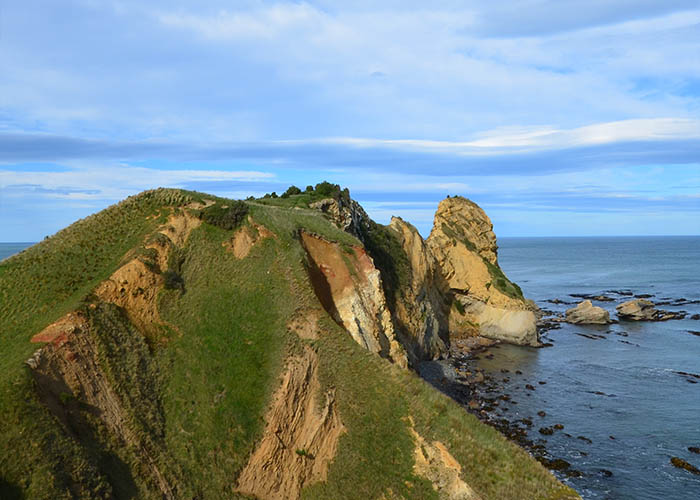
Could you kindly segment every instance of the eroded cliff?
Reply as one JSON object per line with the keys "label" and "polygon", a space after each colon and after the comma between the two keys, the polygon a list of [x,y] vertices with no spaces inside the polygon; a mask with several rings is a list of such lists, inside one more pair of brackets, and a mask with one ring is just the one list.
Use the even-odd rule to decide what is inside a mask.
{"label": "eroded cliff", "polygon": [[[478,205],[463,197],[451,197],[439,203],[430,235],[425,241],[413,226],[395,216],[388,227],[379,229],[356,203],[341,203],[331,198],[317,203],[336,225],[360,238],[382,271],[386,295],[394,299],[389,304],[398,337],[412,362],[444,356],[449,351],[450,340],[480,335],[489,338],[522,345],[538,345],[536,325],[536,306],[524,298],[521,289],[507,278],[498,265],[498,247],[491,220]],[[389,251],[394,242],[400,247],[400,253]]]}
{"label": "eroded cliff", "polygon": [[[526,494],[562,498],[576,498],[537,463],[404,368],[419,361],[448,355],[451,340],[459,335],[494,334],[479,307],[490,307],[502,329],[508,314],[529,312],[525,301],[483,281],[497,269],[497,249],[488,218],[468,203],[472,214],[450,201],[450,210],[438,210],[441,226],[426,242],[412,225],[396,217],[388,227],[374,223],[354,200],[334,199],[299,210],[253,202],[246,204],[179,191],[158,190],[107,211],[109,221],[121,220],[143,202],[140,231],[96,218],[64,235],[72,248],[129,236],[128,244],[117,245],[91,280],[84,279],[84,265],[71,272],[66,281],[78,283],[69,299],[57,306],[41,295],[48,269],[56,269],[61,257],[42,250],[56,244],[49,240],[2,271],[0,281],[29,306],[12,311],[21,319],[2,332],[16,332],[15,347],[1,362],[12,369],[15,357],[30,366],[1,391],[25,383],[24,398],[3,399],[0,412],[9,429],[0,439],[7,446],[30,442],[14,462],[0,456],[0,494],[7,483],[16,484],[31,497],[70,498],[217,498],[244,494],[262,498],[345,498],[359,494],[368,498],[504,498],[515,483],[523,483]],[[10,266],[22,261],[42,266],[34,282]],[[44,316],[27,321],[34,305]],[[36,346],[29,342],[46,344],[27,359]],[[202,216],[210,208],[217,218]],[[495,469],[508,471],[494,479]],[[463,235],[461,244],[451,234]]]}

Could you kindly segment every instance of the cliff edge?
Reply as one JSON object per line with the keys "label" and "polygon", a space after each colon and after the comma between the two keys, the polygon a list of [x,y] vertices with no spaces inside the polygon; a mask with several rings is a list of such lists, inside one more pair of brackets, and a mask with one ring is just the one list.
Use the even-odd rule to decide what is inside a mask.
{"label": "cliff edge", "polygon": [[181,190],[159,189],[142,193],[78,222],[0,264],[0,333],[4,342],[0,363],[0,449],[13,451],[0,455],[0,498],[249,498],[270,499],[381,498],[430,499],[579,498],[523,450],[406,368],[420,361],[449,355],[450,343],[459,336],[480,334],[522,343],[533,342],[524,319],[533,315],[519,291],[500,271],[491,223],[481,209],[464,199],[451,198],[440,203],[433,232],[426,242],[412,225],[396,217],[388,226],[377,224],[338,186],[323,182],[308,191],[241,201]]}

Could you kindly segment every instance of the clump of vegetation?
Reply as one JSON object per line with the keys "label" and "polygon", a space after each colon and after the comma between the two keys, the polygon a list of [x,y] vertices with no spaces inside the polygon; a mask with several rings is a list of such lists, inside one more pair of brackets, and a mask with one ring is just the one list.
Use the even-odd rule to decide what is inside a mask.
{"label": "clump of vegetation", "polygon": [[169,269],[163,273],[164,285],[166,289],[184,291],[184,280],[182,276],[176,272]]}
{"label": "clump of vegetation", "polygon": [[288,198],[289,196],[298,195],[302,193],[301,189],[296,186],[292,185],[280,196],[283,198]]}
{"label": "clump of vegetation", "polygon": [[238,200],[234,200],[225,205],[221,203],[216,203],[204,209],[200,213],[201,219],[208,223],[226,230],[231,230],[236,228],[244,219],[248,212],[248,206],[245,202]]}
{"label": "clump of vegetation", "polygon": [[516,284],[511,282],[503,273],[499,266],[493,264],[486,259],[483,260],[492,278],[490,285],[494,286],[498,290],[510,298],[524,300],[524,297],[521,288]]}
{"label": "clump of vegetation", "polygon": [[441,229],[448,237],[456,241],[462,242],[469,250],[473,252],[477,252],[477,248],[475,244],[471,241],[469,239],[463,232],[459,231],[459,232],[454,228],[444,223],[442,223]]}
{"label": "clump of vegetation", "polygon": [[340,185],[324,181],[313,186],[308,185],[303,192],[299,187],[294,185],[290,186],[283,194],[278,196],[276,192],[268,193],[258,200],[264,203],[287,207],[297,207],[308,208],[311,203],[324,199],[332,198],[344,204],[350,204],[350,194],[349,189],[340,187]]}
{"label": "clump of vegetation", "polygon": [[380,272],[385,295],[390,309],[394,311],[400,293],[411,281],[411,267],[407,256],[396,234],[388,227],[371,221],[362,236],[365,247],[372,258],[375,266]]}
{"label": "clump of vegetation", "polygon": [[142,248],[138,250],[137,259],[141,261],[149,270],[157,274],[159,274],[161,271],[160,267],[158,263],[158,251],[154,248]]}

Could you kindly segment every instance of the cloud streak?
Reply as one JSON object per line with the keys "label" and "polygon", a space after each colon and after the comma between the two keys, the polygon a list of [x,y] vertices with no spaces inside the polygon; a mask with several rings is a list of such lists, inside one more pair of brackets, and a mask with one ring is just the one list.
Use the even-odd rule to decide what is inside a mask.
{"label": "cloud streak", "polygon": [[700,166],[700,10],[693,0],[632,0],[434,1],[430,5],[414,0],[377,2],[228,0],[203,0],[199,2],[47,0],[27,0],[4,4],[0,21],[0,232],[25,240],[43,213],[52,213],[36,231],[47,233],[138,190],[164,185],[212,191],[226,196],[244,196],[329,180],[346,185],[384,222],[391,209],[428,229],[436,201],[446,194],[464,194],[485,205],[508,234],[549,234],[569,228],[584,233],[642,230],[646,219],[663,222],[664,231],[700,231],[695,218]]}
{"label": "cloud streak", "polygon": [[312,169],[340,168],[366,170],[379,168],[439,176],[454,175],[497,175],[511,173],[523,175],[562,171],[583,171],[607,166],[675,164],[697,164],[700,160],[700,121],[687,119],[646,119],[597,124],[569,130],[543,129],[488,131],[468,141],[395,140],[357,138],[331,138],[238,143],[187,144],[162,141],[121,142],[39,134],[0,133],[0,163],[81,160],[97,159],[110,160],[164,159],[177,162],[206,161],[243,161],[280,168],[302,167]]}

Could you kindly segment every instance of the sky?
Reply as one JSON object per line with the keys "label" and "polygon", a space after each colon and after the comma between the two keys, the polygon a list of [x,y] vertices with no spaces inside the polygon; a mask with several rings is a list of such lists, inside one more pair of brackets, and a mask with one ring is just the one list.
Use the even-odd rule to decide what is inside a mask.
{"label": "sky", "polygon": [[448,195],[463,195],[480,204],[492,218],[497,236],[700,235],[700,4],[695,0],[615,0],[335,1],[283,2],[245,1],[26,0],[0,3],[0,241],[37,241],[75,221],[141,191],[161,186],[187,188],[236,199],[326,181],[342,184],[378,222],[387,223],[392,215],[402,216],[427,236],[438,202]]}

